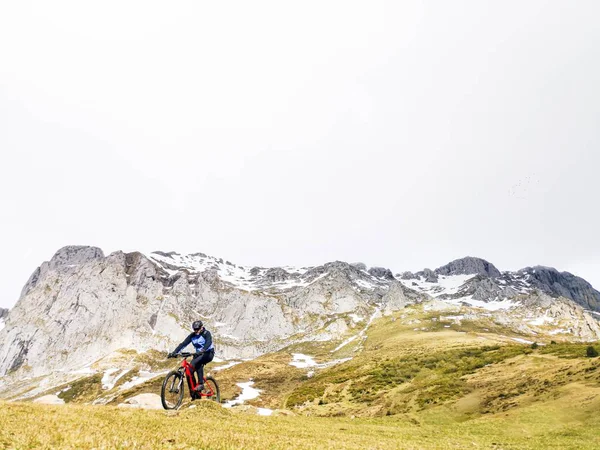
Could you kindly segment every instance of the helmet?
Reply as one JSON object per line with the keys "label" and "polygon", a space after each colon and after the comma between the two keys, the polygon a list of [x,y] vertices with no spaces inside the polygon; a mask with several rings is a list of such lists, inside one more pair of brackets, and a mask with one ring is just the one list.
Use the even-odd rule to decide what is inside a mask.
{"label": "helmet", "polygon": [[198,320],[199,321],[194,321],[192,325],[192,329],[195,331],[196,331],[202,328],[203,324],[203,322]]}

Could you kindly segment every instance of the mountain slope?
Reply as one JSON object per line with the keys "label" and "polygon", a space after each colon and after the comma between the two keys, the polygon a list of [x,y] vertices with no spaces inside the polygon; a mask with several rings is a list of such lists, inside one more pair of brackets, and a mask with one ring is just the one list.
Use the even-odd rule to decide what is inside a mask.
{"label": "mountain slope", "polygon": [[[215,337],[217,348],[217,361],[240,361],[298,346],[324,346],[337,355],[353,348],[360,352],[371,322],[420,305],[427,308],[461,311],[454,320],[478,320],[486,323],[489,329],[500,328],[505,333],[520,333],[530,340],[547,337],[563,340],[593,341],[600,338],[600,328],[596,320],[568,295],[592,305],[599,293],[576,277],[538,268],[501,273],[491,264],[479,258],[457,260],[438,269],[394,276],[389,269],[337,261],[314,267],[248,268],[199,253],[191,255],[157,252],[150,254],[116,252],[107,256],[98,248],[70,246],[58,251],[50,261],[42,264],[29,279],[16,306],[9,313],[0,337],[0,395],[33,397],[49,387],[69,383],[83,375],[113,378],[127,370],[120,382],[129,382],[135,369],[118,356],[131,350],[140,355],[171,350],[188,334],[189,322],[202,318]],[[142,381],[158,374],[158,368],[153,365],[136,369],[144,372]],[[325,362],[352,356],[348,354]],[[103,365],[115,357],[117,362]]]}
{"label": "mountain slope", "polygon": [[24,371],[33,377],[55,370],[74,370],[122,348],[170,350],[187,335],[189,324],[201,317],[218,338],[218,356],[224,359],[253,357],[282,347],[294,341],[329,339],[343,334],[348,329],[349,314],[369,316],[375,309],[419,300],[423,297],[395,281],[377,277],[348,263],[336,262],[313,268],[246,269],[200,254],[185,256],[155,252],[148,257],[142,254],[117,252],[105,257],[99,249],[84,247],[68,247],[58,251],[50,261],[41,265],[28,281],[18,302],[6,319],[6,328],[0,331],[0,375]]}
{"label": "mountain slope", "polygon": [[[588,311],[600,312],[600,292],[596,290],[585,280],[566,272],[560,272],[553,268],[538,266],[525,268],[515,272],[501,272],[492,264],[480,258],[466,257],[452,262],[433,271],[428,268],[416,273],[406,272],[396,275],[406,286],[443,300],[458,300],[475,305],[486,306],[480,302],[488,303],[490,308],[495,309],[491,303],[509,301],[514,304],[520,303],[520,297],[544,294],[549,297],[570,299]],[[505,309],[508,305],[496,305]]]}
{"label": "mountain slope", "polygon": [[[178,413],[126,410],[110,407],[124,401],[127,395],[122,392],[103,408],[91,408],[73,403],[90,402],[93,395],[105,395],[100,387],[102,374],[86,379],[84,383],[73,383],[59,396],[72,404],[57,406],[12,403],[2,404],[0,440],[13,444],[39,447],[72,445],[82,449],[116,445],[185,448],[198,446],[186,430],[200,426],[204,430],[202,444],[211,448],[227,448],[241,446],[245,448],[312,448],[330,445],[339,448],[398,448],[438,448],[442,445],[449,448],[597,448],[600,442],[597,431],[600,402],[600,358],[585,357],[587,344],[550,342],[551,336],[541,337],[537,348],[521,342],[525,337],[511,333],[488,316],[473,314],[469,306],[450,306],[439,301],[410,306],[356,327],[366,331],[363,337],[340,347],[336,342],[304,342],[219,371],[209,367],[221,384],[225,401],[234,399],[250,379],[259,390],[259,397],[246,402],[252,405],[225,409],[209,402],[187,404]],[[129,389],[132,394],[159,392],[161,376]],[[278,409],[286,407],[285,416],[258,417],[256,407]],[[85,437],[78,432],[84,419],[87,425]]]}

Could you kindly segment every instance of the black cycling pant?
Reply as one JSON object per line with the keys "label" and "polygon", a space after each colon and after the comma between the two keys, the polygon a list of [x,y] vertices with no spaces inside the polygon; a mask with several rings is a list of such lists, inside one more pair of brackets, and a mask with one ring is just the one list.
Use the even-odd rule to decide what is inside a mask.
{"label": "black cycling pant", "polygon": [[198,383],[203,383],[203,369],[204,365],[212,361],[214,357],[214,350],[210,350],[200,355],[192,360],[191,364],[194,368],[197,374],[198,379]]}

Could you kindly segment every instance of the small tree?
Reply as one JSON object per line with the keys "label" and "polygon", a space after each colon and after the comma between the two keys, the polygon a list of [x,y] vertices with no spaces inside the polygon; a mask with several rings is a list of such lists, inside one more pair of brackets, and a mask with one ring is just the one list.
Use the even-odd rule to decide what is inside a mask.
{"label": "small tree", "polygon": [[598,351],[592,346],[588,346],[586,350],[586,353],[587,357],[595,357],[599,356]]}
{"label": "small tree", "polygon": [[531,344],[531,348],[533,349],[537,349],[538,347],[538,346],[537,342],[535,342]]}

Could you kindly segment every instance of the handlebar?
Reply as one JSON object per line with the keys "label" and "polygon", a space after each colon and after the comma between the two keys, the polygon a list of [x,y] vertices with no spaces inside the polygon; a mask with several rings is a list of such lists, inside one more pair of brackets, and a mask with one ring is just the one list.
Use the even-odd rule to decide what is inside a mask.
{"label": "handlebar", "polygon": [[178,357],[182,357],[184,358],[196,356],[202,354],[206,352],[189,353],[191,352],[180,352],[172,356],[173,358]]}

